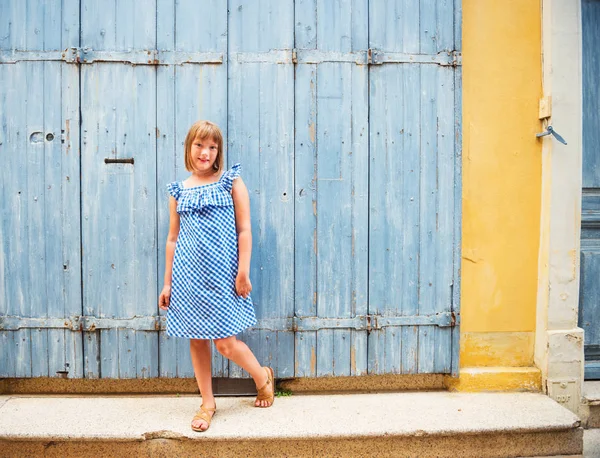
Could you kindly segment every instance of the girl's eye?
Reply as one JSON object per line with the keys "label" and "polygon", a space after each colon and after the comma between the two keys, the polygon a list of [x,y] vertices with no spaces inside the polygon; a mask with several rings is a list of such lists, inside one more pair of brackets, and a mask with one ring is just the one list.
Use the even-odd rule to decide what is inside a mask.
{"label": "girl's eye", "polygon": [[216,150],[218,148],[216,146],[212,146],[211,148],[212,150]]}

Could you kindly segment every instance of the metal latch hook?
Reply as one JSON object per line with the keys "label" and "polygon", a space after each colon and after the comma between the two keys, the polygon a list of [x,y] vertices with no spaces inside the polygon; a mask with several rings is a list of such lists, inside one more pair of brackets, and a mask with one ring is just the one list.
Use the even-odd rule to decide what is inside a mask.
{"label": "metal latch hook", "polygon": [[553,135],[558,141],[565,145],[567,145],[567,143],[562,136],[555,131],[551,125],[547,126],[546,131],[541,133],[537,133],[536,136],[538,138],[549,135]]}

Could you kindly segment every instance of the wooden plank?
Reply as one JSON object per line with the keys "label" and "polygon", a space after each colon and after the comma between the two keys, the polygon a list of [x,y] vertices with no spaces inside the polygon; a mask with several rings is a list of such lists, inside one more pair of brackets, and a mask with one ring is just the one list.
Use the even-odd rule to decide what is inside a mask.
{"label": "wooden plank", "polygon": [[[155,81],[152,68],[118,66],[94,64],[94,68],[82,67],[84,133],[82,177],[83,187],[83,250],[92,254],[84,257],[84,287],[85,313],[102,317],[128,317],[152,315],[155,311],[156,305],[155,288],[148,288],[148,284],[156,284],[155,248],[156,244],[155,227],[155,114],[154,101]],[[126,359],[131,350],[128,333],[118,330],[102,330],[101,335],[102,365],[105,360],[115,362],[120,358],[106,357],[107,352],[121,349],[125,352],[118,357]],[[104,164],[104,157],[135,157],[135,164]],[[118,377],[118,366],[113,366],[109,373],[102,369],[103,376]],[[115,210],[115,202],[120,203]]]}
{"label": "wooden plank", "polygon": [[[316,316],[317,292],[317,246],[316,242],[317,208],[317,171],[316,167],[317,149],[316,133],[317,111],[317,65],[298,65],[296,69],[295,86],[295,165],[294,173],[295,195],[294,221],[295,263],[294,271],[295,287],[294,303],[296,316]],[[316,49],[317,43],[316,13],[317,0],[295,1],[295,40],[297,49]],[[316,377],[316,352],[317,332],[295,332],[295,377]]]}
{"label": "wooden plank", "polygon": [[[416,315],[418,310],[419,205],[420,183],[419,177],[420,163],[420,124],[419,111],[421,87],[419,66],[410,64],[397,67],[393,65],[371,69],[370,124],[371,135],[370,154],[370,252],[369,293],[370,313],[398,315]],[[402,373],[414,373],[417,369],[417,336],[413,327],[402,327],[401,334],[402,349],[400,364],[392,358],[397,353],[390,347],[397,344],[397,338],[386,339],[386,329],[369,334],[369,347],[377,348],[376,339],[385,340],[384,360],[379,363],[379,373],[394,372],[399,365]]]}
{"label": "wooden plank", "polygon": [[[460,301],[461,283],[460,268],[461,264],[462,206],[462,93],[462,66],[457,66],[454,72],[454,188],[454,227],[452,307],[457,317],[460,313]],[[451,364],[451,373],[453,377],[458,377],[459,370],[460,336],[460,327],[455,325],[450,332],[452,349]],[[462,0],[454,0],[454,48],[458,51],[462,51]]]}
{"label": "wooden plank", "polygon": [[600,3],[588,0],[583,0],[581,5],[582,27],[582,79],[583,177],[582,221],[581,242],[580,271],[579,324],[584,330],[584,343],[586,351],[585,379],[600,379],[600,364],[597,357],[590,354],[590,347],[600,345],[600,319],[598,318],[600,310],[600,290],[597,279],[600,272],[600,246],[598,242],[600,235],[598,224],[600,220],[600,201],[598,197],[600,189],[600,154],[598,126],[600,126],[600,93],[597,82],[597,76],[600,69],[600,54],[597,47],[600,36],[597,25],[600,18]]}
{"label": "wooden plank", "polygon": [[[294,284],[286,280],[294,276],[294,202],[293,198],[294,106],[294,70],[292,64],[248,63],[229,61],[229,154],[228,164],[239,162],[244,166],[242,176],[250,192],[253,236],[253,250],[251,266],[252,296],[258,319],[291,317],[294,313]],[[265,52],[271,49],[291,49],[294,45],[293,1],[279,2],[274,0],[255,5],[237,0],[230,3],[229,48],[230,55],[237,52]],[[257,355],[261,364],[272,363],[277,377],[294,376],[294,337],[292,332],[264,331],[246,331],[241,337]],[[235,365],[230,365],[230,377],[248,376]]]}
{"label": "wooden plank", "polygon": [[582,176],[584,188],[600,188],[600,90],[597,83],[600,70],[600,54],[597,49],[600,41],[600,31],[598,25],[600,18],[600,5],[597,1],[583,0],[581,5],[582,25],[582,101],[583,159]]}
{"label": "wooden plank", "polygon": [[[600,247],[596,239],[585,239],[582,244],[581,257],[581,279],[580,312],[579,324],[584,330],[584,345],[600,345],[600,326],[598,326],[598,317],[600,313],[600,288],[597,280],[600,274]],[[598,237],[598,229],[596,232],[596,237]]]}
{"label": "wooden plank", "polygon": [[[359,174],[368,164],[367,128],[368,116],[367,69],[350,63],[323,63],[318,65],[298,65],[296,72],[296,311],[297,316],[350,317],[367,313],[367,224],[368,176]],[[350,7],[339,2],[316,1],[296,3],[296,48],[338,52],[363,51],[367,46],[367,2],[355,0]],[[303,333],[296,336],[296,369],[298,373],[308,375],[353,375],[366,371],[366,331],[321,330],[316,333]],[[340,110],[350,114],[347,118],[332,115]]]}

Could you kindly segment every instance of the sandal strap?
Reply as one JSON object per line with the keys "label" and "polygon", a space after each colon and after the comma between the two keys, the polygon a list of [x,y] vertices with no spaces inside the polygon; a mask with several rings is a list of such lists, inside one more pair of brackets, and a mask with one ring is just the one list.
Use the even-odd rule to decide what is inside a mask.
{"label": "sandal strap", "polygon": [[192,420],[193,421],[197,420],[201,420],[206,421],[209,425],[212,419],[212,415],[210,415],[210,412],[213,412],[213,416],[216,411],[216,407],[214,408],[208,408],[202,405],[201,405],[199,410],[196,414]]}
{"label": "sandal strap", "polygon": [[270,369],[264,368],[267,374],[267,380],[263,386],[257,390],[257,395],[256,400],[263,401],[263,400],[272,402],[274,398],[274,388],[271,388],[273,381]]}

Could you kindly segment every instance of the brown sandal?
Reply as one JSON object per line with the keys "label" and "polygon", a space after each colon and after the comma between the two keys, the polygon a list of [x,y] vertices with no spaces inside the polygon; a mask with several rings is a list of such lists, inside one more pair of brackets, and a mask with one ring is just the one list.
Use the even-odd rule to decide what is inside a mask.
{"label": "brown sandal", "polygon": [[[210,427],[211,421],[214,416],[216,412],[216,408],[207,408],[201,405],[199,410],[196,414],[192,420],[192,424],[195,420],[204,420],[207,424],[207,429],[195,428],[193,425],[191,426],[192,430],[199,432],[205,432]],[[212,415],[209,413],[212,412]]]}
{"label": "brown sandal", "polygon": [[255,402],[258,401],[265,401],[270,402],[269,406],[254,406],[257,407],[269,407],[273,405],[274,401],[274,381],[273,383],[274,376],[273,369],[269,367],[262,367],[267,373],[267,380],[263,386],[257,390],[258,392]]}

